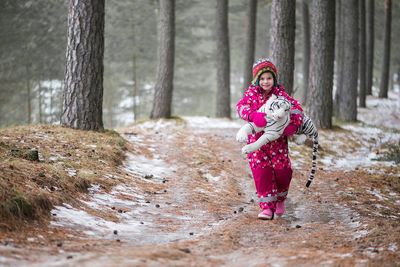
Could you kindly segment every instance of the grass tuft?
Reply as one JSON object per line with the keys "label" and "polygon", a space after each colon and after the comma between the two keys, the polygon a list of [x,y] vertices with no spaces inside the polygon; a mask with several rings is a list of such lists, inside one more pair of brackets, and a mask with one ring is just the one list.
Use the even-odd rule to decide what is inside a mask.
{"label": "grass tuft", "polygon": [[387,149],[387,150],[383,152],[383,153],[378,159],[378,160],[383,161],[393,161],[398,164],[399,162],[400,164],[400,142],[396,143],[398,144],[390,144]]}

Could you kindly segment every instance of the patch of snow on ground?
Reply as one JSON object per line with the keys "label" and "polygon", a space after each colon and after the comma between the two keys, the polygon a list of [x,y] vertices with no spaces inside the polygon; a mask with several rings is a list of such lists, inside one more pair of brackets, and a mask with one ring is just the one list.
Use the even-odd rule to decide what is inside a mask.
{"label": "patch of snow on ground", "polygon": [[149,175],[153,175],[155,177],[152,179],[145,179],[150,182],[156,179],[161,179],[165,176],[172,175],[172,172],[176,169],[166,164],[163,160],[159,159],[150,159],[140,155],[139,156],[128,153],[125,161],[124,166],[127,171],[141,176],[142,178]]}
{"label": "patch of snow on ground", "polygon": [[235,120],[219,118],[196,117],[183,117],[183,119],[187,122],[190,127],[197,128],[235,128],[239,129],[244,123],[244,121]]}
{"label": "patch of snow on ground", "polygon": [[[385,166],[396,166],[395,162],[391,162],[377,161],[378,156],[375,150],[380,148],[383,144],[400,142],[400,133],[395,130],[385,130],[378,128],[382,126],[396,129],[400,129],[400,93],[391,91],[388,99],[379,99],[372,96],[368,96],[367,101],[367,108],[358,108],[358,119],[363,123],[355,123],[340,125],[344,129],[350,131],[351,136],[347,137],[349,133],[344,134],[340,132],[322,132],[320,136],[320,142],[322,146],[328,147],[337,154],[333,155],[327,155],[318,159],[322,164],[332,169],[352,170],[358,167]],[[359,148],[353,148],[353,151],[342,151],[343,143],[345,138],[350,138],[359,144]],[[378,168],[375,172],[379,172]],[[382,119],[386,114],[387,116]]]}
{"label": "patch of snow on ground", "polygon": [[208,180],[212,182],[218,182],[220,180],[220,176],[214,176],[209,173],[205,173],[207,174],[204,174],[204,177]]}
{"label": "patch of snow on ground", "polygon": [[353,237],[355,238],[359,238],[367,236],[369,232],[366,230],[362,230],[354,232]]}
{"label": "patch of snow on ground", "polygon": [[358,119],[366,124],[386,127],[391,128],[395,128],[400,130],[400,122],[399,124],[400,116],[400,92],[389,91],[387,99],[378,98],[374,96],[367,96],[366,104],[367,108],[358,108]]}
{"label": "patch of snow on ground", "polygon": [[363,126],[360,124],[349,124],[347,125],[342,125],[341,127],[354,133],[356,133],[359,138],[360,141],[368,142],[372,140],[375,140],[377,146],[378,145],[383,144],[389,142],[395,142],[400,140],[400,133],[391,132],[386,130],[386,131],[383,130],[375,127],[371,127]]}
{"label": "patch of snow on ground", "polygon": [[140,143],[144,141],[143,136],[136,134],[125,134],[126,137],[130,142],[135,143]]}
{"label": "patch of snow on ground", "polygon": [[371,190],[366,190],[367,192],[371,194],[377,198],[382,201],[384,200],[388,200],[388,198],[381,195],[380,191],[378,189],[375,189]]}
{"label": "patch of snow on ground", "polygon": [[[345,157],[338,157],[326,156],[320,159],[319,162],[328,167],[331,169],[342,170],[353,170],[359,167],[383,166],[394,166],[395,164],[394,162],[390,162],[376,161],[374,157],[370,157],[361,155],[348,154],[351,156]],[[379,172],[379,170],[376,171]]]}
{"label": "patch of snow on ground", "polygon": [[391,243],[388,248],[389,251],[396,252],[398,249],[398,247],[396,243]]}
{"label": "patch of snow on ground", "polygon": [[119,207],[120,206],[127,207],[131,207],[132,209],[134,202],[131,200],[126,200],[118,198],[116,192],[115,194],[115,191],[110,194],[104,193],[97,193],[93,195],[91,200],[90,201],[86,201],[82,200],[80,201],[88,205],[88,207],[97,209],[101,209],[105,207],[115,206]]}
{"label": "patch of snow on ground", "polygon": [[82,229],[85,234],[90,236],[103,237],[113,237],[114,233],[113,232],[114,230],[121,231],[125,233],[136,233],[140,232],[140,222],[131,220],[118,223],[113,222],[105,220],[105,219],[88,214],[86,211],[80,210],[74,208],[64,204],[63,206],[56,206],[50,213],[55,214],[56,220],[51,221],[51,225],[55,226],[68,227],[74,226],[78,229]]}
{"label": "patch of snow on ground", "polygon": [[384,131],[378,128],[372,127],[367,127],[360,125],[349,124],[341,126],[341,127],[351,132],[352,138],[355,138],[360,146],[352,151],[343,151],[340,149],[343,138],[342,133],[327,132],[321,133],[320,143],[329,148],[337,153],[334,156],[328,155],[318,159],[323,165],[328,166],[333,169],[352,170],[358,167],[385,166],[394,166],[397,164],[393,161],[376,161],[380,157],[372,150],[376,149],[383,144],[390,142],[400,142],[400,133],[396,133],[388,131]]}
{"label": "patch of snow on ground", "polygon": [[72,168],[66,168],[65,171],[67,171],[69,176],[71,177],[76,176],[77,172],[78,171]]}
{"label": "patch of snow on ground", "polygon": [[157,120],[151,120],[147,121],[138,124],[135,126],[141,129],[150,129],[156,131],[160,131],[166,128],[175,128],[179,126],[179,121],[171,119],[170,120],[166,119],[161,119]]}

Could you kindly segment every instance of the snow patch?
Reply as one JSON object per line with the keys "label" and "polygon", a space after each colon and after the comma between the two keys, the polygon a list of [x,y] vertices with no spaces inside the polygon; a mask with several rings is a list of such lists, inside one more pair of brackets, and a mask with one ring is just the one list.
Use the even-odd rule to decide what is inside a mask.
{"label": "snow patch", "polygon": [[389,199],[388,198],[381,195],[381,194],[380,190],[377,189],[369,190],[370,189],[366,190],[367,192],[371,194],[377,198],[382,201],[385,200]]}
{"label": "snow patch", "polygon": [[208,181],[215,182],[219,182],[220,178],[220,176],[214,176],[209,173],[207,173],[203,175]]}
{"label": "snow patch", "polygon": [[85,211],[76,209],[69,206],[70,205],[63,204],[63,206],[57,206],[50,212],[56,216],[55,220],[51,222],[52,227],[53,226],[69,227],[73,226],[77,229],[82,229],[83,233],[89,236],[92,236],[108,238],[113,237],[113,231],[116,230],[125,234],[134,233],[136,234],[140,232],[140,223],[131,219],[130,221],[126,220],[122,222],[117,222],[108,221],[102,218],[95,216],[91,215]]}
{"label": "snow patch", "polygon": [[66,168],[65,171],[67,171],[67,172],[70,177],[76,176],[77,172],[78,171],[72,168]]}
{"label": "snow patch", "polygon": [[157,120],[152,120],[146,121],[142,123],[136,125],[137,128],[145,130],[160,131],[166,128],[175,128],[179,127],[179,122],[175,120],[172,120],[161,119]]}
{"label": "snow patch", "polygon": [[[367,108],[358,108],[358,112],[357,116],[359,120],[367,124],[371,124],[376,125],[392,128],[400,129],[399,117],[400,111],[400,93],[397,91],[389,91],[387,99],[380,98],[373,96],[367,96],[367,100],[366,104]],[[384,119],[381,118],[384,116]]]}
{"label": "snow patch", "polygon": [[398,249],[398,247],[396,243],[391,243],[390,245],[389,243],[388,249],[389,251],[396,252]]}
{"label": "snow patch", "polygon": [[195,128],[238,128],[238,129],[245,123],[238,120],[225,119],[219,118],[198,117],[183,117],[183,119],[187,122],[190,127]]}
{"label": "snow patch", "polygon": [[357,232],[353,233],[353,237],[355,238],[359,238],[367,236],[369,232],[367,231],[369,230],[361,230],[359,231],[355,231]]}
{"label": "snow patch", "polygon": [[171,176],[176,168],[170,166],[162,160],[157,158],[151,159],[145,157],[141,155],[135,155],[128,152],[127,157],[125,162],[124,167],[129,173],[137,174],[141,178],[149,182],[155,182],[155,180],[162,180],[164,176]]}

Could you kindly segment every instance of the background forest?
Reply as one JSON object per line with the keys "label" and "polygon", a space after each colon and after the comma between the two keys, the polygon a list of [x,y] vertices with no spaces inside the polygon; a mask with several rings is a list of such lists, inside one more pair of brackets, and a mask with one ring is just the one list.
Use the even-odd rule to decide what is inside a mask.
{"label": "background forest", "polygon": [[[67,20],[68,10],[67,1],[61,0],[46,1],[42,0],[29,1],[25,0],[3,0],[0,4],[0,117],[0,126],[4,126],[35,123],[59,123],[62,107],[62,94],[66,60],[67,28]],[[144,119],[150,116],[156,78],[157,62],[157,18],[159,10],[158,0],[107,0],[105,8],[104,92],[103,105],[103,120],[106,128],[120,127],[132,122],[136,119]],[[175,63],[172,111],[173,115],[184,116],[198,115],[203,116],[214,116],[217,86],[215,54],[216,54],[215,29],[215,1],[194,0],[190,1],[177,0],[175,6]],[[247,85],[243,85],[246,16],[247,0],[229,0],[229,17],[231,111],[232,117],[236,117],[234,105]],[[271,0],[259,0],[257,6],[257,17],[255,58],[269,57]],[[303,24],[302,6],[309,1],[296,1],[295,67],[293,88],[297,97],[301,98],[303,87]],[[374,57],[374,93],[377,94],[381,75],[383,53],[384,1],[379,0],[375,2],[374,17],[375,40]],[[400,53],[396,48],[400,40],[398,35],[392,34],[390,65],[390,89],[399,84],[400,62]],[[393,1],[392,12],[392,32],[400,32],[400,1]]]}

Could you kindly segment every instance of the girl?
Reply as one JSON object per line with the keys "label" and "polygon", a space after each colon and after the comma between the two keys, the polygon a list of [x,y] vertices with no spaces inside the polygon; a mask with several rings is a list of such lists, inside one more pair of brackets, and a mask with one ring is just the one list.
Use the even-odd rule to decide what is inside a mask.
{"label": "girl", "polygon": [[[253,77],[252,83],[246,90],[242,99],[238,102],[236,106],[239,117],[247,121],[252,122],[258,127],[264,127],[267,123],[265,117],[266,113],[256,112],[270,97],[273,93],[277,96],[282,96],[292,103],[290,124],[286,127],[282,136],[276,140],[266,144],[258,150],[248,154],[248,160],[254,179],[255,185],[259,199],[259,204],[262,212],[258,214],[258,218],[263,219],[273,219],[274,214],[280,216],[285,213],[285,206],[284,202],[287,196],[292,174],[291,164],[288,154],[288,141],[287,136],[294,135],[302,123],[302,109],[298,101],[294,99],[286,93],[284,87],[277,83],[277,79],[278,71],[274,64],[268,59],[261,59],[254,63],[252,71]],[[260,133],[249,135],[248,139],[248,143],[254,143],[264,132]]]}

